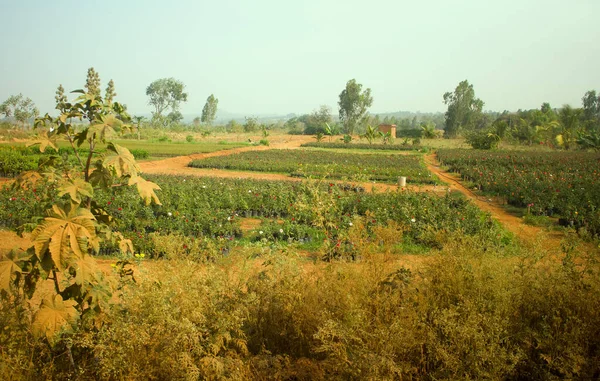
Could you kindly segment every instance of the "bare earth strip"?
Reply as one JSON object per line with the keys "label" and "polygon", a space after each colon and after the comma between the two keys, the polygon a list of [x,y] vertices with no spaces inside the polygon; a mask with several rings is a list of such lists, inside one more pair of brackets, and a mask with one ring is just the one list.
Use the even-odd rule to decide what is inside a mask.
{"label": "bare earth strip", "polygon": [[478,207],[482,210],[488,212],[508,230],[513,233],[522,240],[530,242],[543,238],[545,245],[556,247],[560,247],[560,241],[564,238],[564,234],[556,231],[552,232],[546,232],[541,228],[525,224],[521,218],[508,213],[497,203],[489,199],[477,195],[463,185],[460,178],[441,169],[437,160],[435,154],[425,155],[425,163],[428,170],[449,186],[450,190],[454,190],[461,193],[471,200]]}
{"label": "bare earth strip", "polygon": [[[227,170],[204,168],[197,168],[187,167],[192,160],[231,155],[243,152],[252,151],[262,151],[272,149],[298,149],[303,143],[314,141],[314,138],[310,136],[291,136],[287,140],[277,141],[268,146],[253,146],[213,152],[174,157],[162,160],[143,162],[139,163],[142,172],[148,174],[162,174],[183,176],[214,177],[245,179],[259,179],[277,181],[302,181],[302,178],[296,178],[283,174],[258,172]],[[368,182],[352,182],[356,185],[362,187],[367,191],[374,191],[381,192],[398,190],[398,185]],[[447,188],[443,186],[419,185],[408,185],[406,188],[417,191],[429,191],[439,193],[445,192]],[[341,181],[333,180],[326,180],[335,183],[341,183]]]}

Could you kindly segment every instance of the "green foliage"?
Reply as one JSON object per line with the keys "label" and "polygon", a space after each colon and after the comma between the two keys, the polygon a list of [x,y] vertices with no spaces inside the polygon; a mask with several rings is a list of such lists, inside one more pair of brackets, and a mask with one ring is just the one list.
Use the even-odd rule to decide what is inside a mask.
{"label": "green foliage", "polygon": [[422,131],[421,135],[423,138],[432,139],[438,137],[436,136],[435,125],[432,123],[427,123],[422,125],[421,126],[421,131]]}
{"label": "green foliage", "polygon": [[245,119],[245,123],[243,127],[244,132],[253,132],[257,131],[260,127],[260,125],[258,121],[258,118],[254,117],[246,117]]}
{"label": "green foliage", "polygon": [[325,136],[324,133],[319,131],[320,132],[317,132],[314,138],[316,139],[317,143],[318,143],[322,142]]}
{"label": "green foliage", "polygon": [[351,143],[353,138],[352,137],[351,135],[346,134],[339,140],[341,140],[343,141],[345,145],[347,145]]}
{"label": "green foliage", "polygon": [[596,130],[598,131],[594,131],[584,132],[580,133],[577,139],[577,146],[585,150],[590,149],[596,151],[600,151],[600,130]]}
{"label": "green foliage", "polygon": [[[112,218],[96,201],[98,193],[109,192],[114,185],[119,186],[136,184],[141,198],[159,201],[153,191],[159,187],[141,178],[134,158],[128,150],[109,141],[117,126],[122,130],[127,127],[115,115],[126,116],[120,103],[104,102],[97,92],[99,81],[97,74],[91,68],[88,72],[88,92],[75,91],[82,94],[71,103],[65,102],[60,88],[57,95],[57,108],[62,112],[56,119],[48,115],[36,120],[35,125],[39,132],[39,139],[33,144],[39,144],[42,152],[49,146],[56,148],[55,141],[60,137],[67,138],[77,161],[59,160],[57,156],[50,156],[45,160],[41,160],[37,171],[22,172],[15,182],[11,192],[32,192],[35,196],[35,203],[51,207],[33,230],[31,237],[34,245],[24,256],[7,255],[2,263],[12,262],[8,271],[17,275],[2,275],[4,302],[20,304],[20,309],[27,311],[34,291],[41,280],[52,279],[54,284],[54,293],[43,300],[39,309],[32,318],[32,332],[37,337],[45,337],[52,346],[60,341],[60,334],[74,331],[78,317],[91,322],[104,310],[111,295],[110,287],[96,267],[91,255],[99,252],[101,242],[120,241],[119,245],[125,249],[132,244],[110,229]],[[71,122],[73,118],[89,122],[78,133]],[[106,154],[96,152],[96,146],[106,144]],[[87,159],[78,148],[87,143]],[[39,193],[36,187],[47,188]],[[17,201],[14,195],[10,201]],[[22,319],[28,318],[23,314]]]}
{"label": "green foliage", "polygon": [[361,138],[365,138],[370,143],[368,144],[372,144],[374,140],[377,136],[377,130],[371,126],[369,124],[369,127],[368,125],[364,134],[360,135]]}
{"label": "green foliage", "polygon": [[472,148],[485,150],[496,149],[501,139],[495,132],[487,130],[480,130],[478,131],[473,131],[466,133],[466,143],[472,146]]}
{"label": "green foliage", "polygon": [[39,112],[34,103],[30,98],[26,98],[21,94],[11,96],[0,105],[0,114],[3,114],[7,118],[14,118],[19,123],[24,126],[27,125],[29,120],[36,117],[39,113]]}
{"label": "green foliage", "polygon": [[171,109],[172,113],[178,112],[179,106],[182,103],[187,101],[188,94],[184,92],[185,85],[180,81],[173,78],[162,78],[153,82],[147,87],[146,94],[149,98],[149,104],[154,107],[153,116],[153,121],[160,123],[162,121],[163,113],[167,110]]}
{"label": "green foliage", "polygon": [[[340,143],[318,142],[313,142],[303,143],[300,147],[315,148],[342,149],[372,150],[379,150],[402,151],[410,151],[420,149],[415,146],[396,144],[376,144],[358,143],[354,143],[350,139],[349,142]],[[345,135],[343,139],[347,137],[351,139],[350,135]]]}
{"label": "green foliage", "polygon": [[480,189],[492,195],[504,197],[509,204],[522,208],[529,207],[534,215],[560,216],[575,227],[583,227],[592,234],[600,234],[600,172],[596,169],[600,156],[595,153],[571,152],[535,152],[503,151],[493,152],[454,150],[439,150],[438,155],[441,162],[452,170],[460,173],[467,180],[472,182]]}
{"label": "green foliage", "polygon": [[422,163],[418,156],[387,154],[361,154],[300,150],[270,150],[257,152],[246,152],[220,157],[215,157],[192,161],[189,165],[193,167],[259,171],[269,172],[288,173],[294,176],[310,176],[338,178],[364,176],[366,179],[391,182],[396,182],[398,176],[408,176],[409,182],[418,183],[434,183],[433,179]]}
{"label": "green foliage", "polygon": [[449,92],[445,93],[443,97],[444,101],[448,108],[445,114],[445,135],[450,138],[455,137],[464,130],[471,130],[475,128],[478,120],[482,115],[482,110],[484,102],[475,97],[475,93],[472,85],[466,80],[460,82],[453,93]]}
{"label": "green foliage", "polygon": [[207,99],[202,111],[201,121],[206,124],[211,125],[215,119],[218,105],[218,100],[212,93]]}
{"label": "green foliage", "polygon": [[339,94],[339,117],[341,122],[343,123],[344,133],[352,135],[356,129],[358,122],[366,115],[368,108],[373,104],[373,99],[371,95],[371,89],[368,88],[362,92],[362,85],[357,83],[355,79],[352,79],[347,82],[345,89]]}

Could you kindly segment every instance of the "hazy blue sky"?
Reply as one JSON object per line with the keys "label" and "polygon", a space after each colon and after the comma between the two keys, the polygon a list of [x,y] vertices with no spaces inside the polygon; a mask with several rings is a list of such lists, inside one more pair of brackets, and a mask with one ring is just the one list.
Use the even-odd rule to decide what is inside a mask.
{"label": "hazy blue sky", "polygon": [[338,96],[350,78],[372,89],[374,103],[371,112],[414,111],[443,111],[442,93],[454,89],[460,80],[469,79],[488,110],[535,108],[546,100],[556,107],[566,103],[579,106],[585,90],[600,89],[600,0],[454,0],[369,0],[301,0],[292,2],[283,0],[140,1],[0,0],[0,33],[4,38],[0,60],[0,103],[9,96],[20,92],[34,100],[43,113],[54,109],[54,90],[61,82],[68,91],[84,86],[87,67],[93,66],[100,73],[103,89],[110,78],[115,80],[119,101],[126,103],[132,113],[150,112],[145,91],[148,84],[158,78],[173,77],[184,82],[190,99],[180,110],[185,114],[200,113],[208,95],[214,93],[222,110],[248,115],[271,113],[309,112],[322,104],[330,105],[336,114]]}

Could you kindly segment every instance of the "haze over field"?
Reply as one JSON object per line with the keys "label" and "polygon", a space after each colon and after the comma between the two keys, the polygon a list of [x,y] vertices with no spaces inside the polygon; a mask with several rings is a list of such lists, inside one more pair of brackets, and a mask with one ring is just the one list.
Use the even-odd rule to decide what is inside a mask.
{"label": "haze over field", "polygon": [[597,26],[600,4],[598,0],[577,0],[569,2],[550,0],[459,1],[433,0],[420,2],[307,0],[299,2],[230,0],[214,2],[178,1],[157,3],[137,0],[124,2],[110,0],[99,2],[26,0],[17,2],[0,1],[0,33],[6,36],[0,68],[0,101],[19,92],[32,99],[43,113],[54,110],[54,90],[61,82],[67,91],[83,87],[87,68],[94,66],[101,75],[103,89],[110,78],[115,80],[119,100],[127,104],[131,113],[150,113],[144,89],[155,79],[173,76],[185,84],[190,100],[181,107],[182,114],[199,114],[208,95],[214,93],[219,99],[219,108],[236,115],[306,113],[323,104],[331,106],[336,114],[338,95],[352,77],[373,91],[372,114],[399,110],[444,111],[442,93],[453,90],[459,81],[469,79],[488,110],[536,108],[544,101],[557,108],[566,103],[580,106],[582,93],[600,86],[600,31]]}

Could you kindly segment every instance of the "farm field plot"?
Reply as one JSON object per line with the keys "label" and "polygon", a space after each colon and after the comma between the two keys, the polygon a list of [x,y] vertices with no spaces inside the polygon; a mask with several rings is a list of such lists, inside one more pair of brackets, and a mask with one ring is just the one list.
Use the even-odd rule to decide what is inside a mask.
{"label": "farm field plot", "polygon": [[[128,188],[117,188],[112,194],[99,197],[97,203],[115,218],[115,228],[132,239],[137,250],[160,257],[149,236],[175,234],[194,239],[205,239],[222,248],[230,247],[243,238],[289,243],[311,243],[314,249],[330,243],[333,256],[356,255],[348,235],[358,234],[352,226],[361,226],[369,233],[392,224],[397,228],[397,242],[411,243],[426,249],[442,247],[447,235],[453,233],[479,237],[491,245],[506,245],[511,240],[508,234],[488,216],[462,198],[441,197],[427,193],[393,192],[371,194],[356,192],[352,187],[318,182],[289,183],[285,182],[207,178],[184,178],[172,176],[153,176],[148,178],[161,185],[160,195],[163,205],[145,206],[137,200],[135,190]],[[15,190],[2,189],[0,199],[6,207],[0,210],[0,224],[9,229],[32,222],[34,216],[41,216],[47,206],[39,202],[40,196],[45,195],[53,199],[57,191],[52,185],[32,190]],[[263,224],[248,237],[242,237],[240,223],[243,217],[263,218]],[[119,250],[107,246],[106,251]]]}
{"label": "farm field plot", "polygon": [[310,176],[317,177],[326,176],[332,178],[364,179],[373,181],[396,182],[399,176],[406,176],[409,183],[432,184],[437,182],[423,164],[421,157],[417,155],[378,154],[354,154],[322,151],[324,150],[269,150],[260,152],[245,152],[225,157],[217,157],[192,161],[189,166],[199,168],[210,168],[287,173],[293,176],[306,177]]}
{"label": "farm field plot", "polygon": [[337,149],[342,150],[370,150],[393,151],[417,151],[422,148],[420,145],[398,144],[383,144],[353,143],[323,142],[309,142],[301,145],[302,147],[311,148]]}
{"label": "farm field plot", "polygon": [[600,154],[577,152],[529,152],[507,151],[492,152],[456,150],[439,150],[438,155],[440,162],[452,171],[460,173],[462,177],[487,194],[504,198],[508,204],[527,209],[533,214],[559,217],[570,224],[579,227],[584,227],[593,234],[600,234]]}

